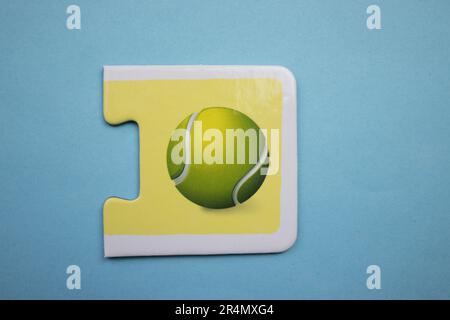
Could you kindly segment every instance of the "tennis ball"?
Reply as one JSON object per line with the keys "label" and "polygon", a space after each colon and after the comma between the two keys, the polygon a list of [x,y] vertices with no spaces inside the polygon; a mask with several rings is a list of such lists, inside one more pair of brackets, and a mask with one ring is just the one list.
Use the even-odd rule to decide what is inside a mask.
{"label": "tennis ball", "polygon": [[181,194],[191,201],[203,207],[218,209],[232,207],[245,201],[255,194],[264,181],[268,166],[268,151],[265,135],[254,121],[244,114],[234,109],[222,107],[210,107],[194,113],[185,118],[174,131],[169,142],[167,152],[167,164],[170,177]]}

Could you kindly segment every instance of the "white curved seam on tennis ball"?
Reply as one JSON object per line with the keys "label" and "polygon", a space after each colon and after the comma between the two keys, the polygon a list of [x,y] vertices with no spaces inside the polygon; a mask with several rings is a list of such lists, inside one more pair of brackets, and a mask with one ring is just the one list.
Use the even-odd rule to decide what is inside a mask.
{"label": "white curved seam on tennis ball", "polygon": [[243,184],[253,176],[264,164],[267,158],[268,150],[267,145],[265,142],[264,147],[262,153],[260,154],[260,158],[256,165],[249,170],[244,176],[244,177],[240,179],[234,188],[232,194],[232,198],[235,205],[241,204],[238,200],[238,193]]}
{"label": "white curved seam on tennis ball", "polygon": [[188,122],[188,124],[186,130],[186,135],[184,141],[184,165],[182,173],[180,175],[173,179],[173,180],[176,186],[177,185],[183,182],[187,176],[189,171],[190,163],[191,162],[186,160],[190,159],[191,155],[191,130],[194,122],[199,113],[195,111],[191,116]]}

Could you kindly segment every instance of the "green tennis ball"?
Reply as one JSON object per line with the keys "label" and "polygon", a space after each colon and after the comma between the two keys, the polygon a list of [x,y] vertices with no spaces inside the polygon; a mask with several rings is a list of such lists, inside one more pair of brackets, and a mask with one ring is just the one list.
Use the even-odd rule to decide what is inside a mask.
{"label": "green tennis ball", "polygon": [[167,154],[167,164],[170,177],[175,183],[177,189],[189,200],[203,207],[219,209],[232,207],[245,201],[255,194],[265,180],[264,170],[268,168],[268,153],[265,135],[254,121],[244,114],[234,109],[222,107],[210,107],[190,115],[183,120],[174,131],[168,145]]}

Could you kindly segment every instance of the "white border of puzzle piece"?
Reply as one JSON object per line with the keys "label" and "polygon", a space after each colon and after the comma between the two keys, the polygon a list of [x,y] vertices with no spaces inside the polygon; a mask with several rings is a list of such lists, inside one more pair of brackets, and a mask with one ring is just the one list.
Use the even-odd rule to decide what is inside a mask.
{"label": "white border of puzzle piece", "polygon": [[277,232],[270,234],[218,234],[196,235],[181,234],[177,235],[104,235],[104,247],[105,257],[167,255],[192,255],[260,253],[280,252],[288,249],[295,243],[297,236],[297,115],[296,82],[294,76],[288,69],[278,66],[200,66],[104,66],[104,81],[115,80],[187,79],[236,78],[273,78],[278,79],[282,82],[283,92],[283,109],[282,120],[283,124],[281,165],[282,171],[280,228]]}

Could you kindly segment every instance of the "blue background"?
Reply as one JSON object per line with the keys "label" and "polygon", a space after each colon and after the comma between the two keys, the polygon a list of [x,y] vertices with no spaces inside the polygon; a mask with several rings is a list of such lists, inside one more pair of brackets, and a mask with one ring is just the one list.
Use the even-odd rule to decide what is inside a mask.
{"label": "blue background", "polygon": [[[67,1],[0,1],[0,298],[284,298],[291,299],[314,298],[450,298],[450,44],[449,1],[139,1],[76,1],[82,12],[82,30],[66,30]],[[111,127],[102,118],[102,66],[109,64],[226,64],[283,65],[292,70],[298,80],[299,194],[299,238],[293,249],[281,254],[233,256],[131,258],[103,259],[102,222],[102,204],[111,194],[133,199],[138,193],[138,131],[134,124]],[[82,290],[67,290],[65,267],[75,263],[82,268]],[[381,5],[382,30],[367,30],[365,9],[371,4]],[[382,268],[382,290],[366,289],[366,267],[373,263]]]}

